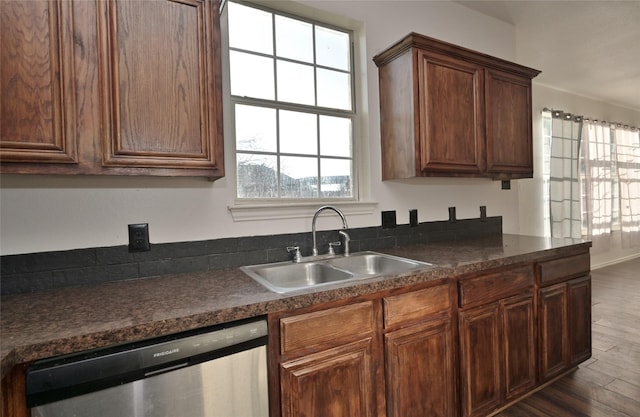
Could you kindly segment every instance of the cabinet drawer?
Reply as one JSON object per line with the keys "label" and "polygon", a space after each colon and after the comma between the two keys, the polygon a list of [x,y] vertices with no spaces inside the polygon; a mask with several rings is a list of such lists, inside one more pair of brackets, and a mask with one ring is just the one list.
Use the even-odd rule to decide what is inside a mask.
{"label": "cabinet drawer", "polygon": [[375,330],[375,318],[373,302],[365,302],[356,304],[340,307],[284,318],[280,320],[281,354],[304,350],[305,352],[321,350],[360,339],[369,335]]}
{"label": "cabinet drawer", "polygon": [[540,284],[545,285],[565,280],[579,275],[586,274],[590,271],[590,255],[585,253],[564,258],[557,259],[540,263],[538,265]]}
{"label": "cabinet drawer", "polygon": [[528,288],[533,287],[534,281],[533,265],[525,265],[521,266],[505,269],[471,278],[459,280],[460,308],[481,305],[514,295],[520,293]]}
{"label": "cabinet drawer", "polygon": [[450,293],[450,286],[446,284],[394,296],[384,298],[384,324],[386,328],[401,324],[415,322],[423,320],[434,314],[449,310],[451,306]]}

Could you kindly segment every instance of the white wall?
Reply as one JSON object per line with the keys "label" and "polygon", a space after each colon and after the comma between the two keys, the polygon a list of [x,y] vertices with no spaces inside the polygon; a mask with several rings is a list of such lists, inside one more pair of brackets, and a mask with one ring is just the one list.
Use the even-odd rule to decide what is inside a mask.
{"label": "white wall", "polygon": [[[603,120],[622,122],[640,127],[640,111],[622,107],[616,106],[535,83],[534,79],[533,94],[533,127],[534,149],[534,178],[519,181],[520,234],[542,236],[544,232],[542,195],[543,189],[542,168],[542,130],[541,113],[543,108],[558,109],[592,118]],[[618,236],[613,236],[611,249],[607,253],[592,254],[592,266],[603,266],[612,262],[630,257],[640,256],[640,249],[621,249]]]}
{"label": "white wall", "polygon": [[[283,220],[234,222],[227,207],[234,204],[233,164],[229,154],[226,161],[228,176],[212,184],[200,179],[119,177],[114,178],[94,177],[2,176],[0,194],[0,253],[4,255],[90,247],[123,245],[127,243],[127,223],[149,222],[151,243],[158,243],[202,240],[234,236],[245,236],[310,231],[310,218]],[[374,214],[349,216],[350,227],[376,226],[380,224],[380,210],[398,210],[398,223],[408,223],[408,209],[418,209],[420,221],[444,220],[448,217],[447,207],[456,206],[458,218],[479,217],[479,206],[485,205],[489,216],[503,215],[503,229],[509,233],[521,232],[518,207],[519,182],[514,180],[511,191],[500,190],[500,183],[481,179],[422,179],[404,182],[382,182],[380,170],[380,143],[377,69],[371,60],[373,56],[412,31],[434,37],[509,60],[515,60],[515,34],[513,26],[482,15],[452,2],[376,1],[303,1],[304,4],[362,22],[366,33],[366,109],[369,118],[364,130],[367,151],[364,163],[370,166],[370,199],[379,203]],[[226,150],[233,149],[232,144],[226,143]],[[227,121],[224,128],[228,131],[231,124]]]}

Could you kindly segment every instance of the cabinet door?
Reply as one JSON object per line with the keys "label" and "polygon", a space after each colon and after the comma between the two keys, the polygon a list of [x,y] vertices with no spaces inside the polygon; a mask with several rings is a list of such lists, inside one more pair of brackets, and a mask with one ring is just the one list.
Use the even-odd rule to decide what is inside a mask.
{"label": "cabinet door", "polygon": [[504,377],[505,401],[508,402],[527,392],[535,386],[536,380],[536,362],[534,306],[533,294],[522,296],[514,297],[501,301],[503,338],[504,366]]}
{"label": "cabinet door", "polygon": [[485,170],[483,108],[482,102],[483,74],[482,68],[472,63],[459,61],[436,54],[418,51],[419,100],[420,104],[420,160],[422,172],[441,173],[481,174]]}
{"label": "cabinet door", "polygon": [[372,357],[373,345],[373,337],[364,340],[305,356],[299,359],[281,363],[281,379],[282,417],[351,417],[355,416],[372,417],[376,415],[374,376],[374,365]]}
{"label": "cabinet door", "polygon": [[533,177],[533,171],[531,82],[528,77],[520,77],[494,70],[487,70],[485,87],[487,162],[487,173],[492,174],[506,174],[511,178]]}
{"label": "cabinet door", "polygon": [[576,279],[568,282],[567,287],[567,302],[568,312],[567,312],[569,336],[569,349],[571,353],[570,361],[572,365],[576,365],[591,357],[591,282],[590,275],[582,278]]}
{"label": "cabinet door", "polygon": [[388,417],[451,417],[456,416],[454,362],[452,332],[449,318],[425,324],[417,325],[389,333],[385,337],[385,343],[387,379],[387,401]]}
{"label": "cabinet door", "polygon": [[550,379],[567,369],[569,365],[569,358],[567,316],[567,297],[566,284],[562,283],[548,287],[539,290],[539,324],[540,356],[540,376],[542,382]]}
{"label": "cabinet door", "polygon": [[500,405],[501,401],[500,342],[500,332],[499,303],[494,303],[490,305],[461,312],[459,316],[460,338],[461,357],[462,399],[463,417],[483,416]]}
{"label": "cabinet door", "polygon": [[[218,65],[219,32],[214,22],[217,17],[217,3],[208,0],[146,1],[115,0],[98,2],[102,109],[103,129],[103,165],[118,167],[169,168],[190,168],[211,170],[211,175],[222,173],[221,80]],[[180,175],[179,170],[172,170],[173,174]]]}
{"label": "cabinet door", "polygon": [[73,62],[72,13],[73,3],[69,1],[0,1],[0,119],[0,160],[8,162],[77,163],[77,153],[75,127],[76,123]]}

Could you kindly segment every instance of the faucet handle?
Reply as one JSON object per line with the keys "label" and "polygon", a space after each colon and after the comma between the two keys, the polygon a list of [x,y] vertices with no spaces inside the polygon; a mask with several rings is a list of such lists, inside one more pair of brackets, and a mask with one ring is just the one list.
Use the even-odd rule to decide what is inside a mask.
{"label": "faucet handle", "polygon": [[290,247],[286,247],[287,252],[290,252],[295,251],[293,258],[293,262],[300,262],[302,258],[300,251],[300,247],[298,246],[294,246]]}
{"label": "faucet handle", "polygon": [[339,241],[335,241],[337,242],[333,242],[329,243],[329,248],[328,255],[335,255],[334,245],[335,246],[340,246],[342,243]]}

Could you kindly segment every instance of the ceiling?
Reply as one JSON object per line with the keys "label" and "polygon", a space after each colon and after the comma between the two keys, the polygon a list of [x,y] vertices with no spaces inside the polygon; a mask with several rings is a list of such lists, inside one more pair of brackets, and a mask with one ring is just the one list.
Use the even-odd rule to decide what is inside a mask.
{"label": "ceiling", "polygon": [[612,104],[640,111],[640,0],[558,1],[531,0],[491,1],[456,1],[472,9],[515,26],[518,63],[543,71],[535,80],[536,82]]}

